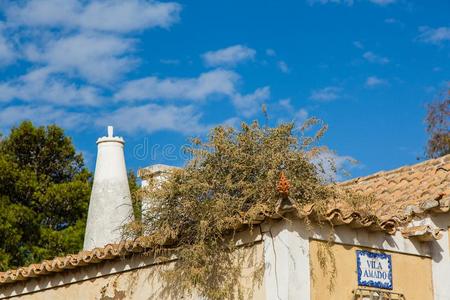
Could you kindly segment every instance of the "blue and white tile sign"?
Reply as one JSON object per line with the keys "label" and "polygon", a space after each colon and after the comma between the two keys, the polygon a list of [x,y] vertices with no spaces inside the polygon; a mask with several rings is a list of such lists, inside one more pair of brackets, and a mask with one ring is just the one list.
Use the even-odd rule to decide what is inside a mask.
{"label": "blue and white tile sign", "polygon": [[357,260],[358,285],[363,286],[387,289],[392,289],[392,270],[391,255],[380,253],[375,253],[363,250],[356,250]]}

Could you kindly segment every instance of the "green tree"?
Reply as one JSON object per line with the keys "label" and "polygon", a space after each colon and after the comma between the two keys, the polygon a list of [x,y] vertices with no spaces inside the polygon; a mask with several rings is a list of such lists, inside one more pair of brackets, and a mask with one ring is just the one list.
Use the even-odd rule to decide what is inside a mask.
{"label": "green tree", "polygon": [[139,195],[139,186],[138,182],[137,177],[132,169],[130,169],[127,174],[129,187],[130,190],[133,209],[133,213],[136,220],[141,220],[141,209],[142,203],[141,198]]}
{"label": "green tree", "polygon": [[427,118],[426,116],[427,131],[429,135],[429,138],[427,146],[427,157],[432,158],[439,157],[450,153],[450,88],[445,96],[439,101],[435,101],[427,106]]}
{"label": "green tree", "polygon": [[11,129],[11,133],[0,141],[0,221],[0,271],[81,250],[91,187],[91,174],[84,165],[83,157],[75,149],[70,138],[65,135],[63,130],[55,125],[44,127],[35,127],[30,121],[25,121],[17,127]]}

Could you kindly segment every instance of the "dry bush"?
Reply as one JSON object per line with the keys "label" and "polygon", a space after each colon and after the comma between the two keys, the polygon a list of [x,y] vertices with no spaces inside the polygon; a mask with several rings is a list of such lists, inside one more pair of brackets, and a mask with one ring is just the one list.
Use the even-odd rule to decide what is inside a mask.
{"label": "dry bush", "polygon": [[[138,236],[144,232],[149,243],[156,245],[163,245],[161,249],[175,249],[177,258],[174,269],[166,273],[167,282],[175,287],[171,290],[181,294],[190,294],[194,291],[209,299],[228,299],[241,298],[237,291],[241,265],[234,255],[236,248],[233,236],[242,223],[249,223],[260,215],[274,215],[280,196],[277,185],[282,171],[290,181],[289,198],[298,209],[307,204],[314,203],[325,208],[327,199],[337,198],[335,187],[324,180],[324,171],[310,162],[327,148],[315,146],[327,128],[316,119],[311,119],[297,132],[293,123],[285,123],[273,128],[261,125],[256,122],[249,124],[242,123],[240,130],[220,126],[212,130],[207,141],[193,139],[191,145],[184,150],[193,156],[185,168],[174,170],[171,176],[162,184],[154,185],[144,191],[142,197],[152,200],[148,210],[142,213],[142,221],[133,225],[128,234]],[[312,137],[306,136],[305,132],[312,127],[319,128]]]}

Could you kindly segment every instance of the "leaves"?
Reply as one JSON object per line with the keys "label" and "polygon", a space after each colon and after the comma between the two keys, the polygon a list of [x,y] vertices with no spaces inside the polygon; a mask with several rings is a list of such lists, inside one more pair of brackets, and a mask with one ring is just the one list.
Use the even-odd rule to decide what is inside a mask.
{"label": "leaves", "polygon": [[427,126],[427,130],[429,137],[427,148],[427,156],[431,158],[439,157],[450,153],[450,89],[448,93],[442,100],[429,104],[427,108],[427,115],[426,120]]}
{"label": "leaves", "polygon": [[[260,213],[267,214],[275,213],[280,194],[276,188],[282,170],[291,184],[289,196],[298,208],[309,203],[322,203],[334,195],[334,190],[323,181],[324,175],[310,161],[327,148],[314,146],[326,131],[326,127],[318,119],[311,119],[305,125],[299,135],[293,123],[285,123],[273,128],[261,126],[256,121],[250,124],[242,123],[240,130],[221,126],[213,128],[206,142],[195,137],[185,151],[193,157],[183,169],[174,170],[171,176],[161,185],[154,183],[141,195],[144,200],[149,202],[148,210],[142,212],[142,220],[130,227],[129,235],[145,232],[150,240],[160,244],[169,244],[176,248],[178,258],[174,270],[167,272],[167,284],[178,285],[173,290],[180,290],[184,293],[191,293],[194,289],[207,299],[231,299],[239,296],[236,292],[241,264],[236,257],[237,250],[232,237],[239,224],[246,222],[250,223],[257,218]],[[312,138],[304,134],[313,127],[319,127]]]}
{"label": "leaves", "polygon": [[77,154],[70,138],[65,135],[62,129],[54,125],[46,127],[36,127],[30,122],[24,122],[19,126],[11,130],[10,134],[0,140],[0,218],[3,222],[0,226],[0,269],[5,270],[80,250],[82,246],[91,185],[91,175],[85,167],[81,154]]}

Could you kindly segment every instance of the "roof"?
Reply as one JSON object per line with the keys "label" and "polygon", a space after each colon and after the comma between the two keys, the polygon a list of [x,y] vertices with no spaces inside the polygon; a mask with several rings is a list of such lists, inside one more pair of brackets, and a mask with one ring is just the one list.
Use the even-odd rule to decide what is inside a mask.
{"label": "roof", "polygon": [[[320,212],[314,205],[307,205],[299,212],[294,209],[288,199],[281,199],[276,213],[268,216],[262,212],[259,218],[251,223],[258,224],[268,219],[278,219],[289,213],[294,212],[300,218],[308,218],[325,220],[334,225],[347,225],[353,228],[366,228],[373,231],[382,231],[392,234],[415,215],[427,212],[448,212],[450,199],[450,154],[443,157],[426,161],[415,165],[409,166],[386,172],[381,172],[365,177],[358,178],[339,184],[341,187],[363,193],[373,193],[376,199],[375,203],[376,215],[367,215],[354,210],[350,210],[337,207],[331,208],[325,213]],[[5,272],[0,272],[0,284],[10,283],[79,267],[146,251],[159,245],[150,245],[142,239],[114,244],[110,244],[104,247],[56,258]],[[405,238],[416,238],[423,242],[441,238],[441,234],[439,229],[426,226],[414,226],[402,228],[402,233]],[[246,223],[242,223],[237,226],[246,226]]]}
{"label": "roof", "polygon": [[163,164],[155,164],[150,166],[143,168],[138,169],[138,177],[142,178],[158,176],[159,175],[169,173],[180,168],[176,167]]}
{"label": "roof", "polygon": [[[126,241],[116,244],[109,244],[104,247],[98,248],[88,251],[82,251],[78,253],[43,261],[43,262],[0,273],[0,285],[21,281],[28,280],[35,277],[47,275],[102,262],[123,257],[129,256],[133,254],[144,253],[158,247],[171,246],[169,245],[159,245],[147,243],[145,237],[134,241]],[[349,215],[344,215],[338,210],[331,210],[328,214],[323,217],[335,225],[347,224],[355,228],[367,228],[374,231],[384,231],[390,233],[395,232],[397,223],[390,220],[384,222],[380,224],[373,218],[367,217],[363,217],[356,212]],[[264,216],[261,213],[261,218],[256,220],[251,224],[256,225],[270,219],[281,219],[285,214],[290,213],[293,209],[283,206],[278,213],[270,216]],[[312,205],[305,208],[299,215],[300,218],[309,217],[315,218],[318,214]],[[250,224],[240,223],[239,228]]]}
{"label": "roof", "polygon": [[134,253],[140,253],[146,251],[145,241],[139,240],[122,242],[117,244],[109,244],[101,248],[96,248],[90,251],[82,251],[76,254],[73,254],[62,257],[57,257],[51,260],[46,260],[37,264],[32,264],[26,267],[22,267],[14,270],[9,270],[5,272],[0,272],[0,284],[9,283],[28,279],[35,277],[63,271],[69,269],[73,269],[79,267],[125,256]]}
{"label": "roof", "polygon": [[428,212],[448,212],[450,208],[450,154],[439,158],[432,159],[413,165],[403,167],[389,171],[382,171],[366,177],[361,177],[341,183],[340,186],[358,192],[365,194],[373,194],[376,200],[371,205],[375,215],[381,219],[386,220],[394,217],[403,218]]}
{"label": "roof", "polygon": [[431,226],[427,225],[421,225],[419,226],[414,226],[408,227],[402,230],[402,233],[403,237],[408,238],[416,238],[420,241],[425,242],[434,240],[439,239],[442,237],[442,233],[443,229],[437,228],[432,228]]}

